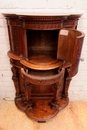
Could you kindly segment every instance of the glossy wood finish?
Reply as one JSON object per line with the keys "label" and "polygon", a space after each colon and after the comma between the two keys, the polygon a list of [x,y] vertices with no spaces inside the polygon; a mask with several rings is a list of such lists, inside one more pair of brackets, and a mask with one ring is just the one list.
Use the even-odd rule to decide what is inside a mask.
{"label": "glossy wood finish", "polygon": [[73,14],[75,15],[42,15],[44,16],[38,15],[34,15],[36,16],[30,15],[4,14],[5,18],[6,16],[9,38],[10,46],[10,50],[8,53],[12,67],[12,70],[11,68],[13,74],[12,79],[13,80],[16,92],[15,99],[15,103],[18,108],[23,111],[32,119],[39,122],[45,122],[55,116],[59,111],[60,110],[67,106],[69,101],[68,94],[69,85],[72,78],[74,76],[77,74],[81,52],[84,37],[84,33],[81,32],[76,30],[78,23],[78,19],[79,19],[81,15]]}

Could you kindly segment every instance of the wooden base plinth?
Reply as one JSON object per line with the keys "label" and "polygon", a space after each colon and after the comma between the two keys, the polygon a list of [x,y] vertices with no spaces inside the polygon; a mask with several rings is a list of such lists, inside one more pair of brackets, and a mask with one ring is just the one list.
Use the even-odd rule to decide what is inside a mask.
{"label": "wooden base plinth", "polygon": [[32,119],[38,122],[45,122],[55,116],[59,111],[57,108],[53,109],[52,109],[50,104],[51,102],[51,100],[47,99],[37,99],[39,100],[35,101],[35,105],[33,109],[29,110],[27,107],[26,112],[27,116],[28,116]]}
{"label": "wooden base plinth", "polygon": [[68,104],[69,103],[69,99],[68,98],[66,99],[61,99],[58,101],[59,105],[59,110],[61,110],[65,108]]}
{"label": "wooden base plinth", "polygon": [[25,98],[20,98],[22,97],[18,98],[15,98],[15,103],[18,109],[24,112],[26,110],[27,106]]}
{"label": "wooden base plinth", "polygon": [[34,105],[33,109],[29,109],[28,106],[27,101],[26,103],[25,98],[15,98],[15,103],[17,107],[21,110],[25,112],[28,117],[38,122],[45,122],[49,120],[55,116],[56,116],[59,111],[67,106],[69,101],[68,99],[61,99],[58,101],[59,107],[60,108],[51,108],[51,101],[53,100],[49,99],[37,99],[33,100]]}

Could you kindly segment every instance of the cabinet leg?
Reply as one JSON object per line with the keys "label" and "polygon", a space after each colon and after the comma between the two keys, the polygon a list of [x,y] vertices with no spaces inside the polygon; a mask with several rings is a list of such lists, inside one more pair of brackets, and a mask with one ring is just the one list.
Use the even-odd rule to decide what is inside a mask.
{"label": "cabinet leg", "polygon": [[26,100],[26,104],[29,109],[32,109],[33,107],[33,103],[31,99],[31,86],[33,86],[29,83],[25,82],[25,90]]}
{"label": "cabinet leg", "polygon": [[66,70],[65,77],[65,81],[63,94],[63,98],[67,100],[68,98],[68,91],[70,83],[72,79],[73,78],[69,77],[69,74],[70,68],[67,68]]}
{"label": "cabinet leg", "polygon": [[72,78],[67,78],[66,81],[64,92],[63,99],[64,97],[67,101],[68,97],[68,91],[70,83],[70,80],[71,82]]}
{"label": "cabinet leg", "polygon": [[60,81],[57,85],[56,83],[54,87],[54,92],[53,99],[51,104],[52,108],[59,108],[58,100],[58,96],[60,92],[60,88],[61,84]]}
{"label": "cabinet leg", "polygon": [[21,96],[20,94],[19,83],[18,70],[18,68],[14,67],[11,68],[11,69],[13,73],[12,80],[13,80],[16,91],[16,96],[17,98]]}

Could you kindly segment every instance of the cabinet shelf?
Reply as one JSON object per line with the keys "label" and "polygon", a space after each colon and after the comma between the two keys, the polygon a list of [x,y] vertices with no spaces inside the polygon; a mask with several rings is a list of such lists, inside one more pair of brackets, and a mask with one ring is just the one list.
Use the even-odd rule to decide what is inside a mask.
{"label": "cabinet shelf", "polygon": [[28,59],[30,60],[22,60],[21,58],[20,63],[29,68],[36,70],[49,70],[53,69],[58,68],[63,65],[63,61],[61,60],[55,59],[49,56],[43,55],[39,55],[37,56],[33,56]]}
{"label": "cabinet shelf", "polygon": [[7,56],[8,54],[8,57],[13,59],[16,60],[20,60],[22,58],[17,55],[9,51],[8,50]]}

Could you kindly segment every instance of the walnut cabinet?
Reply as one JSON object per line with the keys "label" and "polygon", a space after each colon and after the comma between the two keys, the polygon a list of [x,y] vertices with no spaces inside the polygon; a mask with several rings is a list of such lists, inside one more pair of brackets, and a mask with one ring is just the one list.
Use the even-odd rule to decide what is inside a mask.
{"label": "walnut cabinet", "polygon": [[82,46],[83,45],[84,33],[77,30],[78,20],[79,19],[81,15],[74,14],[70,15],[26,15],[8,14],[4,14],[5,18],[6,18],[8,30],[10,49],[8,52],[8,57],[10,58],[10,62],[12,66],[11,70],[13,74],[12,79],[13,80],[16,92],[15,97],[15,103],[18,108],[27,114],[28,117],[38,122],[45,122],[53,117],[62,109],[67,106],[69,101],[68,92],[70,82],[73,76],[75,76],[78,72],[78,70],[80,58]]}

